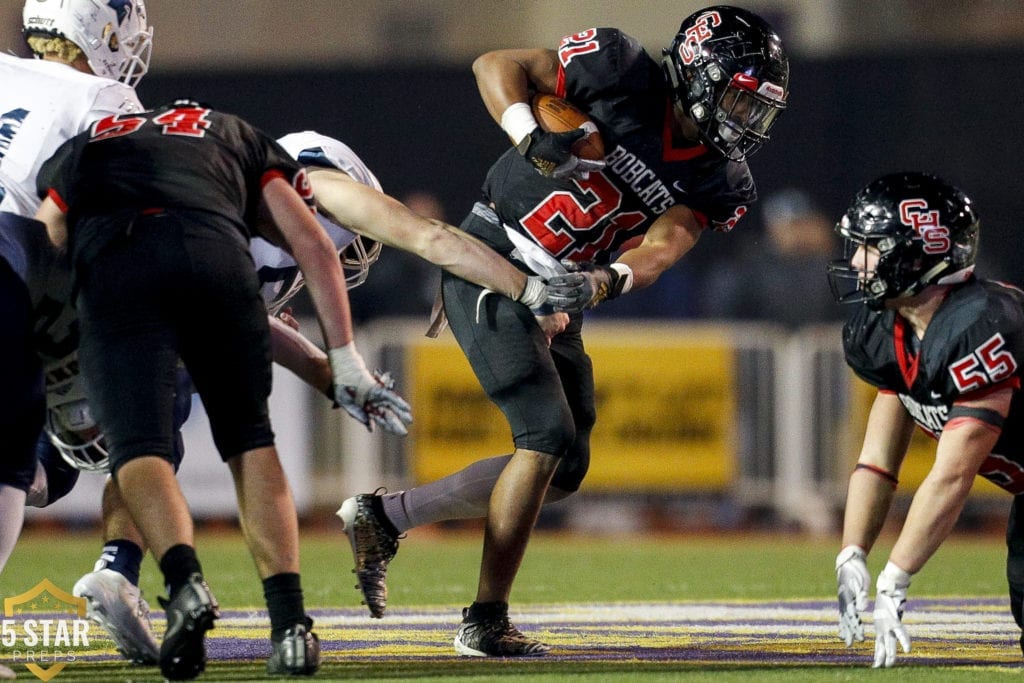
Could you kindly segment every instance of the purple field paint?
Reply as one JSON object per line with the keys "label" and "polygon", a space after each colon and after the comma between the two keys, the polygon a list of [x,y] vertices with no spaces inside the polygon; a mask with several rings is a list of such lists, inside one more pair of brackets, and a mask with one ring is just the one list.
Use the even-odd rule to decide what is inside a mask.
{"label": "purple field paint", "polygon": [[[870,610],[865,617],[868,640],[848,650],[837,637],[836,606],[830,601],[798,600],[767,602],[690,602],[512,606],[511,619],[521,630],[550,644],[553,649],[546,661],[608,661],[621,660],[687,663],[870,666],[873,648]],[[979,666],[1024,669],[1018,642],[1019,631],[1011,618],[1006,598],[934,599],[921,598],[909,601],[904,620],[913,641],[912,653],[899,655],[898,666]],[[456,658],[451,642],[459,623],[459,608],[391,609],[384,619],[372,619],[361,609],[313,610],[314,630],[320,636],[324,662],[437,661]],[[210,661],[263,661],[269,654],[269,623],[264,612],[222,609],[222,617],[207,637]],[[107,639],[96,638],[96,648],[81,657],[86,661],[110,661],[119,658]],[[161,612],[153,612],[154,625],[159,636],[165,627]]]}

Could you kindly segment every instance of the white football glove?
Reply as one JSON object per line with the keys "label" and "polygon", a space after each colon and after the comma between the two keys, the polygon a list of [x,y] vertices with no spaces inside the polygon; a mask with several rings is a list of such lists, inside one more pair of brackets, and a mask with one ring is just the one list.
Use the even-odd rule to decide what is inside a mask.
{"label": "white football glove", "polygon": [[327,351],[333,378],[332,393],[335,402],[351,416],[363,424],[372,432],[375,423],[380,425],[386,432],[405,436],[408,432],[406,426],[412,422],[411,407],[397,392],[393,391],[394,382],[388,373],[369,373],[361,356],[355,348],[354,341],[346,345]]}
{"label": "white football glove", "polygon": [[903,611],[907,590],[911,582],[911,575],[889,561],[884,570],[879,574],[876,585],[876,593],[874,615],[874,625],[876,637],[873,668],[892,667],[896,659],[896,644],[899,643],[905,653],[909,653],[911,649],[910,638],[902,622]]}
{"label": "white football glove", "polygon": [[860,615],[868,606],[868,586],[870,582],[870,574],[866,565],[866,552],[858,546],[851,545],[842,549],[836,559],[835,564],[838,586],[839,636],[849,648],[855,642],[861,642],[865,640],[864,630]]}

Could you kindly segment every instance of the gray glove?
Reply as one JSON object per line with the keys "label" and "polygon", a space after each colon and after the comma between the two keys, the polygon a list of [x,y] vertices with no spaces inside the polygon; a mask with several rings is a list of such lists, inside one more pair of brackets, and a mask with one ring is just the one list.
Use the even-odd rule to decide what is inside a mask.
{"label": "gray glove", "polygon": [[868,586],[870,582],[870,574],[866,565],[866,553],[858,546],[851,545],[842,549],[835,561],[838,589],[839,627],[839,636],[849,648],[855,642],[865,641],[864,629],[860,615],[868,607]]}
{"label": "gray glove", "polygon": [[595,264],[591,262],[578,263],[563,261],[563,265],[567,268],[568,272],[551,277],[548,281],[548,303],[557,311],[564,311],[570,313],[578,313],[585,309],[594,307],[602,301],[616,297],[621,291],[621,274],[609,266]]}
{"label": "gray glove", "polygon": [[876,585],[876,593],[874,615],[874,625],[876,637],[873,668],[892,667],[896,659],[896,644],[899,643],[905,653],[909,653],[911,649],[910,638],[902,622],[903,611],[907,590],[911,582],[911,575],[889,561],[884,570],[879,574]]}

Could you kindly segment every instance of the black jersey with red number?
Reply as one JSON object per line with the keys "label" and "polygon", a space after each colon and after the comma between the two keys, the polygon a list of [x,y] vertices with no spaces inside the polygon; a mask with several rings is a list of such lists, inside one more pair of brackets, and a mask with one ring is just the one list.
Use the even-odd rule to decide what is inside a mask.
{"label": "black jersey with red number", "polygon": [[43,166],[36,182],[40,197],[49,194],[67,211],[69,226],[84,218],[123,212],[156,209],[200,210],[218,215],[235,226],[244,238],[251,237],[249,228],[257,218],[262,186],[272,177],[285,177],[308,200],[311,196],[302,166],[273,140],[238,117],[194,105],[180,105],[140,114],[111,116],[97,121],[85,132],[67,141]]}
{"label": "black jersey with red number", "polygon": [[607,167],[584,180],[544,178],[524,157],[511,148],[490,169],[483,190],[504,223],[528,235],[558,259],[608,261],[611,254],[629,238],[643,234],[657,217],[678,203],[693,209],[702,223],[719,230],[729,231],[757,197],[746,162],[731,162],[701,145],[684,148],[673,148],[670,124],[672,109],[669,94],[661,68],[634,39],[615,29],[598,27],[564,38],[558,50],[560,65],[557,94],[586,112],[597,125],[605,146]]}
{"label": "black jersey with red number", "polygon": [[978,473],[1014,494],[1024,492],[1024,399],[1020,390],[1024,359],[1024,292],[1011,286],[989,280],[974,280],[953,289],[934,315],[923,338],[918,343],[909,324],[892,310],[873,311],[864,306],[845,324],[843,339],[847,362],[859,377],[883,391],[895,393],[918,425],[935,438],[940,437],[954,403],[980,397],[996,388],[1009,387],[1015,391],[1000,438]]}

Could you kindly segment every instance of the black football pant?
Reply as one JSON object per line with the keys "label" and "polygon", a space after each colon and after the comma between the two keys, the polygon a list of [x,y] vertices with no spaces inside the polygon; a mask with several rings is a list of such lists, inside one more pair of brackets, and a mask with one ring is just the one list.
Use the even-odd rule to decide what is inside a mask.
{"label": "black football pant", "polygon": [[[1024,629],[1024,505],[1021,494],[1013,497],[1008,523],[1006,536],[1007,550],[1007,576],[1009,591],[1011,611],[1018,626]],[[1022,652],[1024,650],[1024,633],[1021,639]]]}
{"label": "black football pant", "polygon": [[[590,456],[589,438],[596,419],[595,394],[592,364],[582,341],[582,316],[575,316],[564,333],[555,337],[549,347],[531,311],[521,304],[502,295],[490,295],[480,299],[483,288],[443,271],[442,288],[445,310],[450,326],[484,391],[503,413],[509,423],[516,448],[537,451],[561,457],[561,462],[552,480],[552,485],[564,491],[576,491],[588,469]],[[501,227],[488,220],[488,212],[476,210],[461,224],[464,230],[481,238],[500,253],[507,254],[511,247]]]}
{"label": "black football pant", "polygon": [[76,261],[79,289],[77,304],[81,325],[80,362],[87,389],[106,433],[114,472],[128,459],[144,455],[159,455],[175,464],[175,414],[179,358],[184,362],[207,411],[215,444],[224,460],[246,451],[274,444],[266,405],[271,387],[271,359],[268,321],[253,262],[237,228],[205,212],[176,211],[137,217],[124,225],[109,219],[78,226],[79,230],[114,230],[117,236],[107,241],[101,250]]}
{"label": "black football pant", "polygon": [[42,369],[32,346],[33,321],[29,293],[25,284],[4,258],[0,255],[0,434],[4,435],[4,443],[0,450],[0,482],[27,492],[36,474],[35,444],[43,427],[45,408]]}

